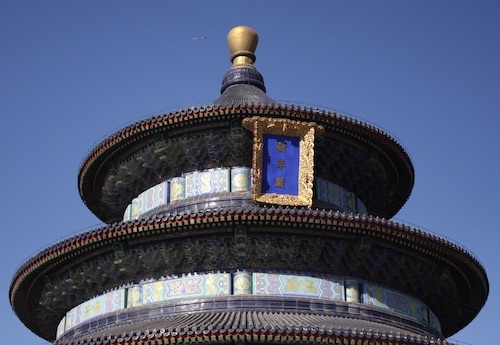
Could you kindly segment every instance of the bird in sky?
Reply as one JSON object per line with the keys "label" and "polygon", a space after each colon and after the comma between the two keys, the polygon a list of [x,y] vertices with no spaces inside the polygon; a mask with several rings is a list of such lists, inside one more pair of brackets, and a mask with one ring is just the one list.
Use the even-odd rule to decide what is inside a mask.
{"label": "bird in sky", "polygon": [[196,36],[198,37],[193,37],[192,40],[205,40],[208,38],[205,36]]}

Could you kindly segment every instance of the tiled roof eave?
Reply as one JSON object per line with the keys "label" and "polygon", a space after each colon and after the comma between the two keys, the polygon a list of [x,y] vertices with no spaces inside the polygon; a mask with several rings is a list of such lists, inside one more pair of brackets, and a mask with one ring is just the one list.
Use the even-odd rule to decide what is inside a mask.
{"label": "tiled roof eave", "polygon": [[291,116],[299,120],[314,121],[319,121],[352,130],[362,131],[375,137],[384,138],[386,142],[402,153],[411,171],[413,170],[408,153],[398,141],[382,130],[363,121],[341,114],[315,108],[275,103],[273,105],[224,107],[212,105],[193,108],[176,111],[143,119],[113,133],[93,148],[83,161],[79,170],[79,189],[81,194],[83,190],[83,180],[89,169],[99,157],[109,150],[113,150],[137,136],[143,133],[153,132],[163,129],[174,128],[190,124],[194,121],[200,121],[204,122],[218,119],[231,114],[278,116]]}
{"label": "tiled roof eave", "polygon": [[[324,230],[331,230],[333,234],[340,229],[353,234],[367,235],[402,246],[408,247],[451,264],[456,260],[464,262],[469,266],[481,277],[486,278],[486,274],[480,262],[469,252],[464,248],[439,236],[406,225],[372,216],[357,215],[336,211],[311,210],[279,207],[272,207],[266,208],[256,206],[249,208],[225,209],[223,213],[218,209],[179,214],[157,214],[130,222],[115,223],[62,240],[46,248],[34,256],[22,265],[15,274],[10,290],[12,303],[13,295],[25,278],[34,274],[39,277],[40,269],[44,270],[76,257],[81,253],[88,252],[109,244],[113,241],[119,241],[132,237],[144,237],[157,235],[163,233],[184,233],[192,229],[213,228],[219,226],[227,226],[243,224],[252,225],[266,224],[279,227],[291,224],[300,224],[302,229],[311,230],[317,229]],[[483,284],[488,285],[486,280]]]}
{"label": "tiled roof eave", "polygon": [[449,344],[446,340],[437,338],[426,338],[415,336],[407,336],[399,334],[378,334],[372,337],[370,331],[362,330],[339,330],[332,334],[326,334],[315,330],[309,331],[258,331],[253,329],[245,330],[220,331],[216,332],[211,331],[205,332],[201,331],[172,332],[166,331],[162,333],[161,330],[154,329],[145,333],[139,333],[125,334],[118,336],[104,336],[93,339],[88,342],[84,340],[76,342],[55,342],[56,345],[63,344],[73,345],[90,344],[100,345],[101,344],[111,345],[146,344],[152,344],[161,345],[165,344],[214,343],[220,343],[225,344],[229,341],[238,341],[245,340],[250,342],[285,343],[318,344],[326,342],[339,345],[351,344],[376,345],[400,345],[419,344],[423,345],[430,344],[434,345]]}
{"label": "tiled roof eave", "polygon": [[94,335],[83,335],[72,339],[71,334],[63,336],[53,344],[81,345],[89,343],[96,344],[135,344],[142,341],[147,344],[198,343],[225,343],[232,341],[245,340],[249,342],[292,343],[319,343],[326,342],[334,344],[358,344],[358,340],[365,344],[390,345],[417,344],[447,344],[445,339],[397,330],[380,329],[376,322],[369,323],[368,327],[350,327],[345,325],[350,323],[349,318],[337,318],[326,315],[256,312],[247,312],[232,311],[228,312],[184,315],[173,320],[164,317],[125,326],[126,331],[117,332],[106,328]]}

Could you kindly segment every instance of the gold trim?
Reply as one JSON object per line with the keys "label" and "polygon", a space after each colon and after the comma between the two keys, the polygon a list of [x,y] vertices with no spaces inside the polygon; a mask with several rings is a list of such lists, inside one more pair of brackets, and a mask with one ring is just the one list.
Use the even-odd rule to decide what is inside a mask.
{"label": "gold trim", "polygon": [[233,64],[232,69],[242,67],[255,68],[253,65],[256,59],[255,54],[254,55],[258,42],[258,34],[252,28],[244,26],[238,26],[229,31],[227,38],[227,42],[231,55],[230,59]]}
{"label": "gold trim", "polygon": [[[315,135],[321,135],[324,131],[323,127],[313,122],[302,122],[286,119],[279,119],[254,116],[242,120],[243,127],[253,132],[254,136],[253,151],[253,191],[252,193],[254,202],[291,206],[304,206],[308,208],[312,206],[314,172],[314,143]],[[270,134],[300,137],[300,148],[298,186],[298,195],[294,195],[270,193],[262,193],[263,155],[263,138],[264,134]]]}

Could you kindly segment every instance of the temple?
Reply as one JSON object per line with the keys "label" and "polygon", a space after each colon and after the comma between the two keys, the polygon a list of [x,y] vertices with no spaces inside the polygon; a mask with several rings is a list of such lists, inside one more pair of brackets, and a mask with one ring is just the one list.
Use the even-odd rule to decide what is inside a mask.
{"label": "temple", "polygon": [[263,78],[254,65],[258,36],[252,28],[238,26],[228,33],[231,67],[223,78],[220,97],[209,104],[148,117],[124,127],[97,144],[84,159],[78,174],[78,189],[84,203],[105,225],[56,242],[27,260],[14,275],[10,289],[10,304],[21,321],[34,333],[56,345],[111,344],[169,344],[200,343],[241,344],[266,343],[358,345],[449,344],[446,339],[468,325],[482,309],[489,292],[488,278],[480,262],[465,248],[429,232],[391,220],[409,198],[414,182],[414,167],[407,152],[397,140],[379,128],[352,117],[323,109],[278,103],[268,96]]}

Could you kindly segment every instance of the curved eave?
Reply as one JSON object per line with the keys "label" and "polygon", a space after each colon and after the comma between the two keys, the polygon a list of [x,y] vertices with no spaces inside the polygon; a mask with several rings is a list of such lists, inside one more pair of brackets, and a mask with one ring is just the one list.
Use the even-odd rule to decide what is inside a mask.
{"label": "curved eave", "polygon": [[447,336],[452,335],[467,325],[478,313],[487,299],[489,286],[485,270],[476,258],[464,248],[433,234],[392,221],[364,215],[360,216],[338,212],[275,207],[265,208],[255,206],[247,208],[201,210],[196,212],[180,214],[157,214],[132,222],[113,224],[68,238],[53,245],[40,252],[21,266],[14,276],[10,289],[11,304],[17,315],[33,332],[47,339],[51,337],[46,330],[38,330],[36,324],[36,316],[33,312],[34,304],[32,287],[48,273],[55,271],[72,262],[77,262],[87,255],[98,255],[101,250],[115,241],[148,241],[148,238],[186,236],[195,230],[213,229],[219,227],[246,225],[289,227],[292,222],[304,232],[321,230],[330,234],[343,233],[372,237],[402,249],[407,248],[454,268],[463,275],[468,283],[475,285],[468,288],[470,295],[460,317],[443,325],[443,334]]}
{"label": "curved eave", "polygon": [[302,121],[315,121],[326,127],[327,131],[335,131],[370,145],[378,148],[387,158],[396,174],[396,180],[392,202],[383,213],[389,217],[395,215],[408,199],[414,184],[414,169],[408,154],[399,142],[387,133],[376,127],[360,120],[336,113],[314,108],[283,104],[255,105],[213,105],[187,109],[150,117],[130,125],[114,133],[101,142],[86,156],[79,170],[78,179],[78,186],[81,198],[90,210],[101,220],[107,223],[118,220],[116,215],[109,215],[101,201],[100,191],[97,185],[98,176],[104,165],[109,162],[118,154],[130,147],[137,141],[160,132],[216,121],[231,119],[235,117],[259,116],[284,117]]}
{"label": "curved eave", "polygon": [[[150,312],[163,311],[156,316],[136,320],[134,316],[142,311],[138,310],[127,315],[119,313],[108,318],[104,317],[96,319],[74,330],[68,332],[55,342],[56,345],[69,344],[73,345],[88,344],[134,344],[141,341],[151,341],[153,344],[227,342],[228,338],[235,341],[244,339],[248,342],[256,342],[281,343],[285,342],[318,343],[327,342],[335,344],[342,344],[361,341],[366,344],[446,344],[445,340],[431,335],[405,328],[389,317],[383,322],[369,319],[370,309],[358,310],[360,317],[353,317],[347,304],[324,304],[300,298],[284,298],[271,307],[271,299],[257,299],[263,304],[269,303],[269,307],[251,305],[257,300],[248,296],[241,296],[232,298],[215,298],[209,301],[203,299],[192,301],[187,305],[180,303],[166,303]],[[230,311],[221,311],[217,305],[232,305]],[[206,307],[198,308],[202,304],[215,307],[209,312]],[[187,308],[190,312],[175,312]],[[318,308],[323,308],[327,312],[318,312]],[[147,315],[149,309],[142,312]],[[101,329],[96,325],[104,325]]]}

